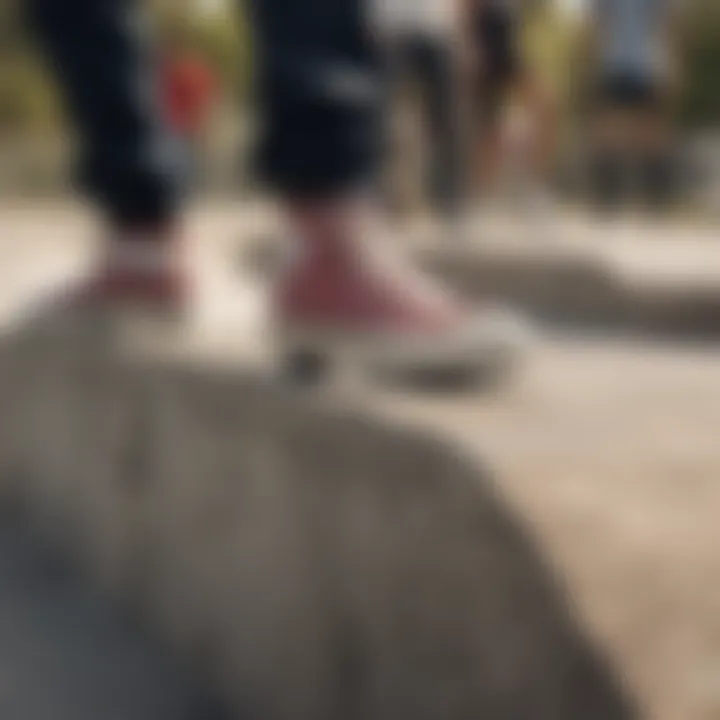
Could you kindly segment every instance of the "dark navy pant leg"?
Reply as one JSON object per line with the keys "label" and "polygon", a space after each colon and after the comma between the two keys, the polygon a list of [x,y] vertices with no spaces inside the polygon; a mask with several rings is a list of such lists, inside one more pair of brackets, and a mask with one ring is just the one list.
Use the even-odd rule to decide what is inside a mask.
{"label": "dark navy pant leg", "polygon": [[363,18],[364,0],[252,0],[252,28],[256,50],[256,78],[261,130],[259,156],[262,173],[277,192],[294,196],[338,194],[375,183],[382,147],[383,95],[381,85],[381,68],[375,46]]}
{"label": "dark navy pant leg", "polygon": [[141,13],[140,0],[28,0],[29,19],[57,76],[70,116],[76,127],[81,155],[80,172],[83,184],[116,223],[137,224],[163,222],[173,213],[181,191],[185,163],[179,146],[167,132],[163,122],[151,48]]}

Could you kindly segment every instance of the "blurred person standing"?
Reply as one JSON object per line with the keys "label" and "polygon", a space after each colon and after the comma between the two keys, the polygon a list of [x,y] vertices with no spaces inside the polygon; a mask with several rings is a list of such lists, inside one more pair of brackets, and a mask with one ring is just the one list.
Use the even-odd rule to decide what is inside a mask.
{"label": "blurred person standing", "polygon": [[[464,53],[462,27],[463,5],[466,0],[370,0],[372,21],[382,43],[389,83],[390,107],[397,112],[397,103],[392,102],[410,88],[418,102],[412,106],[420,121],[424,148],[423,159],[426,164],[424,189],[432,210],[446,220],[455,220],[464,207],[466,196],[466,180],[463,165],[463,103],[466,99],[463,84],[463,69]],[[389,191],[392,197],[397,188],[391,187]],[[405,156],[399,160],[405,165]]]}
{"label": "blurred person standing", "polygon": [[62,0],[27,0],[24,5],[29,23],[54,74],[77,141],[77,178],[99,211],[103,224],[96,260],[76,287],[64,289],[62,298],[53,305],[53,312],[94,309],[99,305],[116,307],[128,304],[182,314],[190,298],[190,285],[184,260],[181,210],[188,177],[187,155],[181,141],[169,128],[157,59],[157,48],[145,17],[146,3],[140,1]]}
{"label": "blurred person standing", "polygon": [[[503,371],[520,348],[523,332],[515,320],[489,306],[473,307],[411,265],[404,254],[394,253],[377,193],[386,147],[388,97],[386,54],[398,30],[416,14],[435,44],[417,48],[446,92],[452,85],[451,72],[453,13],[448,11],[447,0],[429,0],[423,12],[415,0],[397,16],[394,10],[372,7],[369,0],[253,0],[251,22],[255,42],[259,112],[261,167],[286,217],[289,261],[280,272],[273,292],[275,328],[292,367],[312,375],[336,354],[368,361],[376,368],[394,373],[437,371],[472,375],[490,366]],[[433,99],[433,111],[446,113],[438,122],[439,144],[443,153],[438,161],[438,195],[448,211],[456,206],[458,191],[452,113],[455,97],[450,93]]]}
{"label": "blurred person standing", "polygon": [[476,59],[473,76],[476,194],[482,200],[486,200],[496,192],[502,176],[512,163],[518,164],[528,183],[523,200],[533,207],[545,207],[549,202],[548,190],[556,157],[556,124],[554,99],[547,84],[527,57],[524,46],[527,15],[534,8],[522,0],[468,0],[470,7],[468,26]]}
{"label": "blurred person standing", "polygon": [[675,172],[673,125],[673,109],[677,79],[673,37],[676,6],[676,0],[592,0],[588,17],[589,46],[593,56],[596,95],[592,136],[593,154],[592,174],[595,196],[602,208],[611,208],[622,201],[634,180],[644,198],[655,208],[663,206],[672,198]]}
{"label": "blurred person standing", "polygon": [[159,66],[161,102],[165,110],[169,127],[186,146],[193,179],[203,179],[207,149],[206,148],[216,95],[216,82],[211,68],[202,55],[184,47],[179,43],[168,40],[161,47]]}

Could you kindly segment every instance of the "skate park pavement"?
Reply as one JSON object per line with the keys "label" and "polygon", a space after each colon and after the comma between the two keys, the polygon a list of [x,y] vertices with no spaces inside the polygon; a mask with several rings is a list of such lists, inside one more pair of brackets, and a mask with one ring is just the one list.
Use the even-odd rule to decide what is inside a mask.
{"label": "skate park pavement", "polygon": [[[586,302],[594,312],[584,329],[582,313],[572,328],[554,323],[511,385],[489,394],[429,395],[359,385],[329,390],[355,411],[382,418],[405,433],[421,433],[453,447],[495,474],[494,494],[532,547],[568,588],[571,608],[585,642],[600,650],[646,717],[659,720],[715,720],[720,714],[720,583],[716,520],[720,499],[720,453],[716,447],[720,413],[720,349],[709,343],[668,342],[669,320],[649,326],[659,333],[608,332],[608,310],[595,298]],[[203,279],[191,352],[266,374],[268,362],[262,315],[264,280],[250,273],[238,272],[236,260],[243,229],[250,240],[266,225],[261,211],[222,206],[199,208],[193,217],[193,259]],[[532,268],[541,256],[582,256],[581,270],[598,252],[614,277],[629,278],[639,294],[650,286],[654,302],[672,309],[677,296],[663,302],[658,289],[710,297],[720,286],[720,253],[709,230],[686,229],[680,241],[634,226],[630,238],[611,238],[600,251],[589,242],[608,240],[603,228],[579,230],[572,220],[560,248],[529,248],[518,240],[446,252],[489,256],[489,246],[508,268],[508,255]],[[4,236],[0,242],[0,270],[4,283],[0,312],[8,313],[52,279],[74,274],[85,260],[92,241],[90,218],[76,207],[0,208]],[[45,643],[54,631],[41,632],[45,610],[33,608],[43,590],[16,586],[12,568],[38,566],[25,548],[22,529],[7,528],[0,574],[0,602],[26,608],[25,619],[4,628],[6,665],[40,633]],[[600,692],[595,670],[585,670],[584,683],[573,676],[564,654],[554,656],[565,674],[537,679],[544,686],[564,687],[562,677],[595,689],[599,710],[547,701],[532,683],[522,685],[542,710],[485,716],[503,718],[629,717],[619,691]],[[185,686],[165,667],[162,655],[140,643],[137,662],[158,707],[182,708]],[[498,666],[538,668],[553,661],[516,638],[502,655],[502,632],[492,654]],[[92,632],[94,616],[81,599],[66,598],[73,621],[52,644],[53,653]],[[126,657],[125,636],[116,629],[100,634],[103,658]],[[62,717],[61,704],[74,702],[60,693],[50,712],[40,702],[20,717],[30,720]],[[51,661],[41,665],[16,661],[23,683],[43,683],[40,673],[55,673]],[[57,661],[64,672],[86,677],[79,651]],[[688,335],[694,339],[711,336],[713,313],[706,312]],[[517,624],[530,635],[535,626],[517,594]],[[409,461],[398,450],[397,475],[409,463],[422,484],[422,460]],[[445,263],[433,243],[417,242],[418,249]],[[512,585],[500,567],[489,574],[496,586]],[[103,717],[143,718],[139,707]],[[282,545],[265,547],[268,553],[290,551]],[[590,285],[586,275],[575,281],[575,289]],[[412,449],[421,457],[434,458],[434,451]],[[682,335],[677,313],[672,315],[672,327]],[[348,587],[360,596],[364,590],[351,582]],[[253,402],[263,404],[265,396],[257,391]],[[97,693],[104,693],[102,681],[95,681]],[[40,588],[47,581],[37,568]],[[696,305],[684,318],[698,316]],[[491,582],[484,595],[494,598]],[[496,611],[495,619],[514,617]],[[543,293],[554,284],[544,279]],[[480,283],[473,274],[465,284]],[[335,717],[330,710],[315,717]],[[497,545],[492,556],[504,556]]]}
{"label": "skate park pavement", "polygon": [[231,716],[158,644],[109,606],[108,601],[94,593],[57,558],[52,556],[21,523],[4,517],[0,530],[0,716],[6,720],[228,720]]}

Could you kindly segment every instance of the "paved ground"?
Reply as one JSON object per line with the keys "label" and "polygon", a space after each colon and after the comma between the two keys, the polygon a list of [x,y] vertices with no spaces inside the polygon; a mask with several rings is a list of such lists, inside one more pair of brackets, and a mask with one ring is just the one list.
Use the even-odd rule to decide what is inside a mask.
{"label": "paved ground", "polygon": [[5,720],[219,720],[226,715],[206,698],[174,661],[149,639],[138,632],[123,618],[114,613],[102,599],[87,591],[72,573],[47,555],[18,523],[5,520],[0,526],[0,716]]}
{"label": "paved ground", "polygon": [[[499,471],[500,492],[517,508],[570,586],[580,615],[612,655],[653,720],[718,720],[720,716],[720,561],[716,525],[720,496],[720,452],[717,447],[717,429],[720,425],[720,348],[647,345],[627,339],[565,337],[544,341],[517,383],[495,396],[420,397],[378,391],[371,399],[393,413],[451,436],[472,451],[490,458]],[[195,248],[203,274],[208,278],[199,311],[211,344],[241,346],[239,355],[261,346],[262,336],[257,324],[261,291],[248,280],[241,282],[227,270],[235,249],[241,212],[223,208],[199,214],[197,221],[202,231]],[[75,231],[86,223],[60,210],[41,212],[18,209],[4,212],[4,233],[0,246],[0,270],[6,290],[1,301],[43,281],[44,267],[52,273],[76,268],[85,243]],[[714,279],[718,254],[710,231],[684,230],[685,237],[661,237],[662,250],[656,252],[653,229],[635,229],[625,241],[615,239],[613,253],[640,270],[651,263],[672,273],[683,264]],[[42,627],[43,609],[13,629],[18,643]],[[74,628],[82,634],[94,621],[84,606],[73,604]],[[17,591],[32,597],[31,586],[13,592],[0,561],[0,603]],[[598,229],[585,226],[585,237],[605,237]],[[57,645],[69,644],[69,625],[62,636]],[[34,680],[27,665],[24,683]],[[349,388],[349,400],[362,402]],[[115,640],[106,645],[109,658]]]}
{"label": "paved ground", "polygon": [[717,444],[717,429],[720,425],[720,349],[702,351],[637,345],[627,342],[564,340],[547,344],[537,354],[518,384],[494,398],[440,398],[433,400],[397,396],[385,401],[389,410],[460,440],[470,451],[489,459],[499,473],[502,493],[517,508],[570,586],[580,614],[609,651],[654,720],[716,720],[720,715],[720,555],[717,542],[717,509],[720,505],[720,455]]}

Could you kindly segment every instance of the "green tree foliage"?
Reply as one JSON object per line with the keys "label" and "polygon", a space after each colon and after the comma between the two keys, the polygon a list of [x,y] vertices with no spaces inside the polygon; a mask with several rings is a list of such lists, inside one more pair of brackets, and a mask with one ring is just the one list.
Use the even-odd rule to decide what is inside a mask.
{"label": "green tree foliage", "polygon": [[19,0],[0,0],[0,132],[33,132],[46,129],[55,124],[57,117],[57,102],[52,86],[48,83],[44,68],[37,55],[33,50],[27,34],[23,32],[23,24],[21,20],[21,6]]}
{"label": "green tree foliage", "polygon": [[231,92],[239,98],[243,97],[248,85],[251,51],[242,3],[221,2],[210,11],[203,10],[204,4],[198,0],[157,0],[154,9],[157,20],[159,39],[178,47],[192,50],[203,56],[212,68],[227,92]]}
{"label": "green tree foliage", "polygon": [[[61,125],[62,115],[54,82],[22,20],[21,7],[24,0],[0,0],[0,136],[8,137],[51,133]],[[250,47],[247,37],[242,8],[230,4],[220,5],[217,12],[207,13],[199,12],[199,2],[184,0],[157,0],[151,7],[158,40],[196,51],[204,56],[227,93],[241,100],[247,87],[250,61]]]}
{"label": "green tree foliage", "polygon": [[[243,0],[230,0],[205,6],[205,0],[154,0],[150,6],[157,20],[158,36],[162,39],[199,52],[205,57],[226,91],[240,101],[245,97],[251,62],[251,44],[243,9]],[[0,0],[0,134],[47,133],[58,126],[60,115],[55,89],[28,35],[24,32],[19,11],[24,0]],[[720,0],[683,0],[683,20],[678,36],[682,85],[681,113],[684,123],[694,127],[720,125]],[[552,3],[548,0],[534,0],[530,5],[532,19],[528,40],[529,53],[562,96],[570,96],[573,85],[584,84],[585,75],[582,70],[582,53],[577,49],[578,39],[577,27],[551,11]]]}
{"label": "green tree foliage", "polygon": [[682,83],[682,117],[685,124],[695,127],[720,127],[720,2],[716,0],[694,0],[688,5],[682,21],[679,36],[680,64],[680,75]]}

